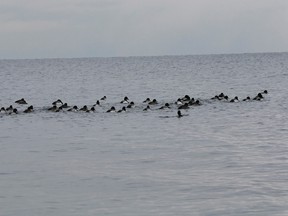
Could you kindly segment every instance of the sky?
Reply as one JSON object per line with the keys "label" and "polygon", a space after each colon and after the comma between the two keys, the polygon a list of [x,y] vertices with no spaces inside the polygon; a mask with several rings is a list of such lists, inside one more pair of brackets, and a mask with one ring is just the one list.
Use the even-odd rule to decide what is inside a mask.
{"label": "sky", "polygon": [[0,59],[55,58],[96,57],[139,56],[178,55],[268,52],[288,52],[288,0],[24,0],[0,0]]}

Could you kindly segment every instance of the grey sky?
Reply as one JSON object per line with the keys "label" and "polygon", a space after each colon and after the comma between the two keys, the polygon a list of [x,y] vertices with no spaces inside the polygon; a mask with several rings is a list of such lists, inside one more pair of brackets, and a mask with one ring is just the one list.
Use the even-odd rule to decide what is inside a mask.
{"label": "grey sky", "polygon": [[226,53],[261,52],[279,52],[288,51],[288,0],[282,0],[140,0],[24,0],[0,0],[0,58],[31,58],[62,57],[80,57],[166,55]]}

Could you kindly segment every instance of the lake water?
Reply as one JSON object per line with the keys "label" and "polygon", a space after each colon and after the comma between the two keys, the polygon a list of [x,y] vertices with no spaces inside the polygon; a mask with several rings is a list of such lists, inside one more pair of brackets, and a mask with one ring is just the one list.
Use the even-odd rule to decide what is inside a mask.
{"label": "lake water", "polygon": [[[20,60],[0,60],[0,107],[12,105],[18,109],[19,114],[15,115],[0,114],[0,216],[48,216],[111,215],[115,216],[180,215],[260,215],[288,215],[288,53],[264,53],[259,54],[142,57]],[[104,95],[108,97],[93,113],[79,112],[55,112],[47,111],[53,101],[59,98],[70,105],[90,107]],[[253,97],[267,88],[269,92],[262,101],[232,103],[209,99],[222,92],[232,98],[237,95],[241,100],[247,96]],[[177,105],[173,104],[179,97],[186,95],[200,99],[202,104],[181,112],[186,115],[177,119]],[[126,95],[136,106],[124,113],[105,113],[112,105],[121,110],[123,104],[119,103]],[[159,100],[159,105],[151,105],[151,110],[147,112],[141,111],[147,106],[141,102],[148,97]],[[13,102],[24,97],[29,104],[34,106],[34,113],[22,113],[29,105],[18,105]],[[173,108],[164,110],[157,109],[167,102],[171,103]]]}

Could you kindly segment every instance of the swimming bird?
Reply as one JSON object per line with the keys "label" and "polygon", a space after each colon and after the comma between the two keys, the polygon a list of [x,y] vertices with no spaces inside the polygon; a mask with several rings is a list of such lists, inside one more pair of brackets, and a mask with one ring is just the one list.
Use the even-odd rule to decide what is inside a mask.
{"label": "swimming bird", "polygon": [[220,100],[219,96],[217,95],[215,95],[215,96],[210,99],[213,100],[217,100],[215,99]]}
{"label": "swimming bird", "polygon": [[100,101],[98,100],[97,99],[96,104],[92,105],[95,106],[100,106]]}
{"label": "swimming bird", "polygon": [[235,102],[239,102],[239,100],[237,96],[234,97],[234,98],[230,100],[231,103]]}
{"label": "swimming bird", "polygon": [[62,108],[68,108],[69,107],[67,103],[63,103],[65,104],[61,105]]}
{"label": "swimming bird", "polygon": [[122,109],[117,111],[117,113],[126,112],[126,107],[124,106],[123,105]]}
{"label": "swimming bird", "polygon": [[190,101],[190,96],[188,95],[186,95],[180,100],[185,101]]}
{"label": "swimming bird", "polygon": [[91,107],[90,111],[88,108],[86,111],[87,113],[91,112],[95,112],[95,107]]}
{"label": "swimming bird", "polygon": [[250,101],[251,99],[248,95],[246,98],[241,101]]}
{"label": "swimming bird", "polygon": [[[187,103],[190,105],[194,105],[195,103],[195,99],[193,98]],[[192,101],[192,99],[193,99],[193,100]]]}
{"label": "swimming bird", "polygon": [[147,99],[142,102],[144,103],[149,103],[151,101],[150,98],[145,98]]}
{"label": "swimming bird", "polygon": [[88,109],[87,105],[85,105],[79,110],[82,111],[87,111]]}
{"label": "swimming bird", "polygon": [[14,110],[10,110],[8,114],[10,115],[13,114],[18,114],[18,110],[15,108],[12,109]]}
{"label": "swimming bird", "polygon": [[51,106],[53,107],[48,108],[48,111],[56,111],[57,107],[56,105]]}
{"label": "swimming bird", "polygon": [[115,112],[116,110],[114,106],[113,106],[108,110],[106,111],[107,113],[111,112]]}
{"label": "swimming bird", "polygon": [[22,99],[14,101],[16,102],[14,103],[21,104],[27,104],[27,103],[23,97]]}
{"label": "swimming bird", "polygon": [[32,105],[30,106],[25,110],[22,112],[26,113],[29,113],[33,111],[33,106]]}
{"label": "swimming bird", "polygon": [[184,117],[183,116],[180,110],[178,110],[177,115],[178,118]]}
{"label": "swimming bird", "polygon": [[226,94],[223,98],[224,99],[227,101],[229,100],[229,98]]}
{"label": "swimming bird", "polygon": [[71,112],[72,111],[77,111],[78,109],[78,107],[77,106],[73,106],[73,107],[67,110],[67,111]]}
{"label": "swimming bird", "polygon": [[218,97],[221,98],[223,98],[225,96],[223,92],[221,93],[220,93]]}
{"label": "swimming bird", "polygon": [[182,98],[178,98],[176,102],[174,103],[178,105],[183,105],[183,103],[181,99]]}
{"label": "swimming bird", "polygon": [[54,105],[59,105],[59,104],[63,105],[63,102],[59,99],[55,101],[51,104]]}
{"label": "swimming bird", "polygon": [[189,109],[189,104],[188,103],[184,103],[184,104],[178,107],[178,109]]}
{"label": "swimming bird", "polygon": [[125,99],[120,102],[121,103],[129,103],[129,99],[126,95],[124,98]]}
{"label": "swimming bird", "polygon": [[12,111],[13,110],[13,106],[11,105],[5,109],[7,110],[5,111]]}
{"label": "swimming bird", "polygon": [[131,108],[135,105],[133,101],[131,101],[127,107],[127,108]]}
{"label": "swimming bird", "polygon": [[170,109],[171,108],[169,104],[170,103],[165,103],[165,105],[160,107],[159,109],[163,109],[168,108]]}
{"label": "swimming bird", "polygon": [[253,98],[253,100],[258,100],[259,101],[265,98],[263,96],[261,93],[258,93],[256,97]]}
{"label": "swimming bird", "polygon": [[62,107],[60,107],[58,108],[53,112],[59,112],[63,110]]}
{"label": "swimming bird", "polygon": [[147,105],[147,107],[142,110],[145,111],[151,110],[149,105]]}
{"label": "swimming bird", "polygon": [[198,106],[202,104],[199,102],[201,101],[197,100],[193,102],[192,103],[190,100],[189,105],[195,106]]}
{"label": "swimming bird", "polygon": [[106,100],[106,98],[108,97],[104,96],[99,100]]}
{"label": "swimming bird", "polygon": [[155,99],[154,99],[147,104],[152,105],[158,104],[158,101]]}

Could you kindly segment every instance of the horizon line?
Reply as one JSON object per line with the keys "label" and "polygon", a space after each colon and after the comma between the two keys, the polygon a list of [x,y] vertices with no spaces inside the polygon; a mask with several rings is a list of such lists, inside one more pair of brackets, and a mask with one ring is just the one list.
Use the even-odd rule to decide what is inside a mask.
{"label": "horizon line", "polygon": [[0,61],[11,60],[46,60],[65,59],[83,59],[102,58],[139,58],[158,57],[171,57],[190,56],[204,56],[223,55],[235,55],[254,54],[281,54],[288,53],[288,51],[268,51],[266,52],[249,52],[229,53],[217,53],[197,54],[177,54],[157,55],[138,55],[116,56],[100,56],[80,57],[56,57],[36,58],[0,58]]}

